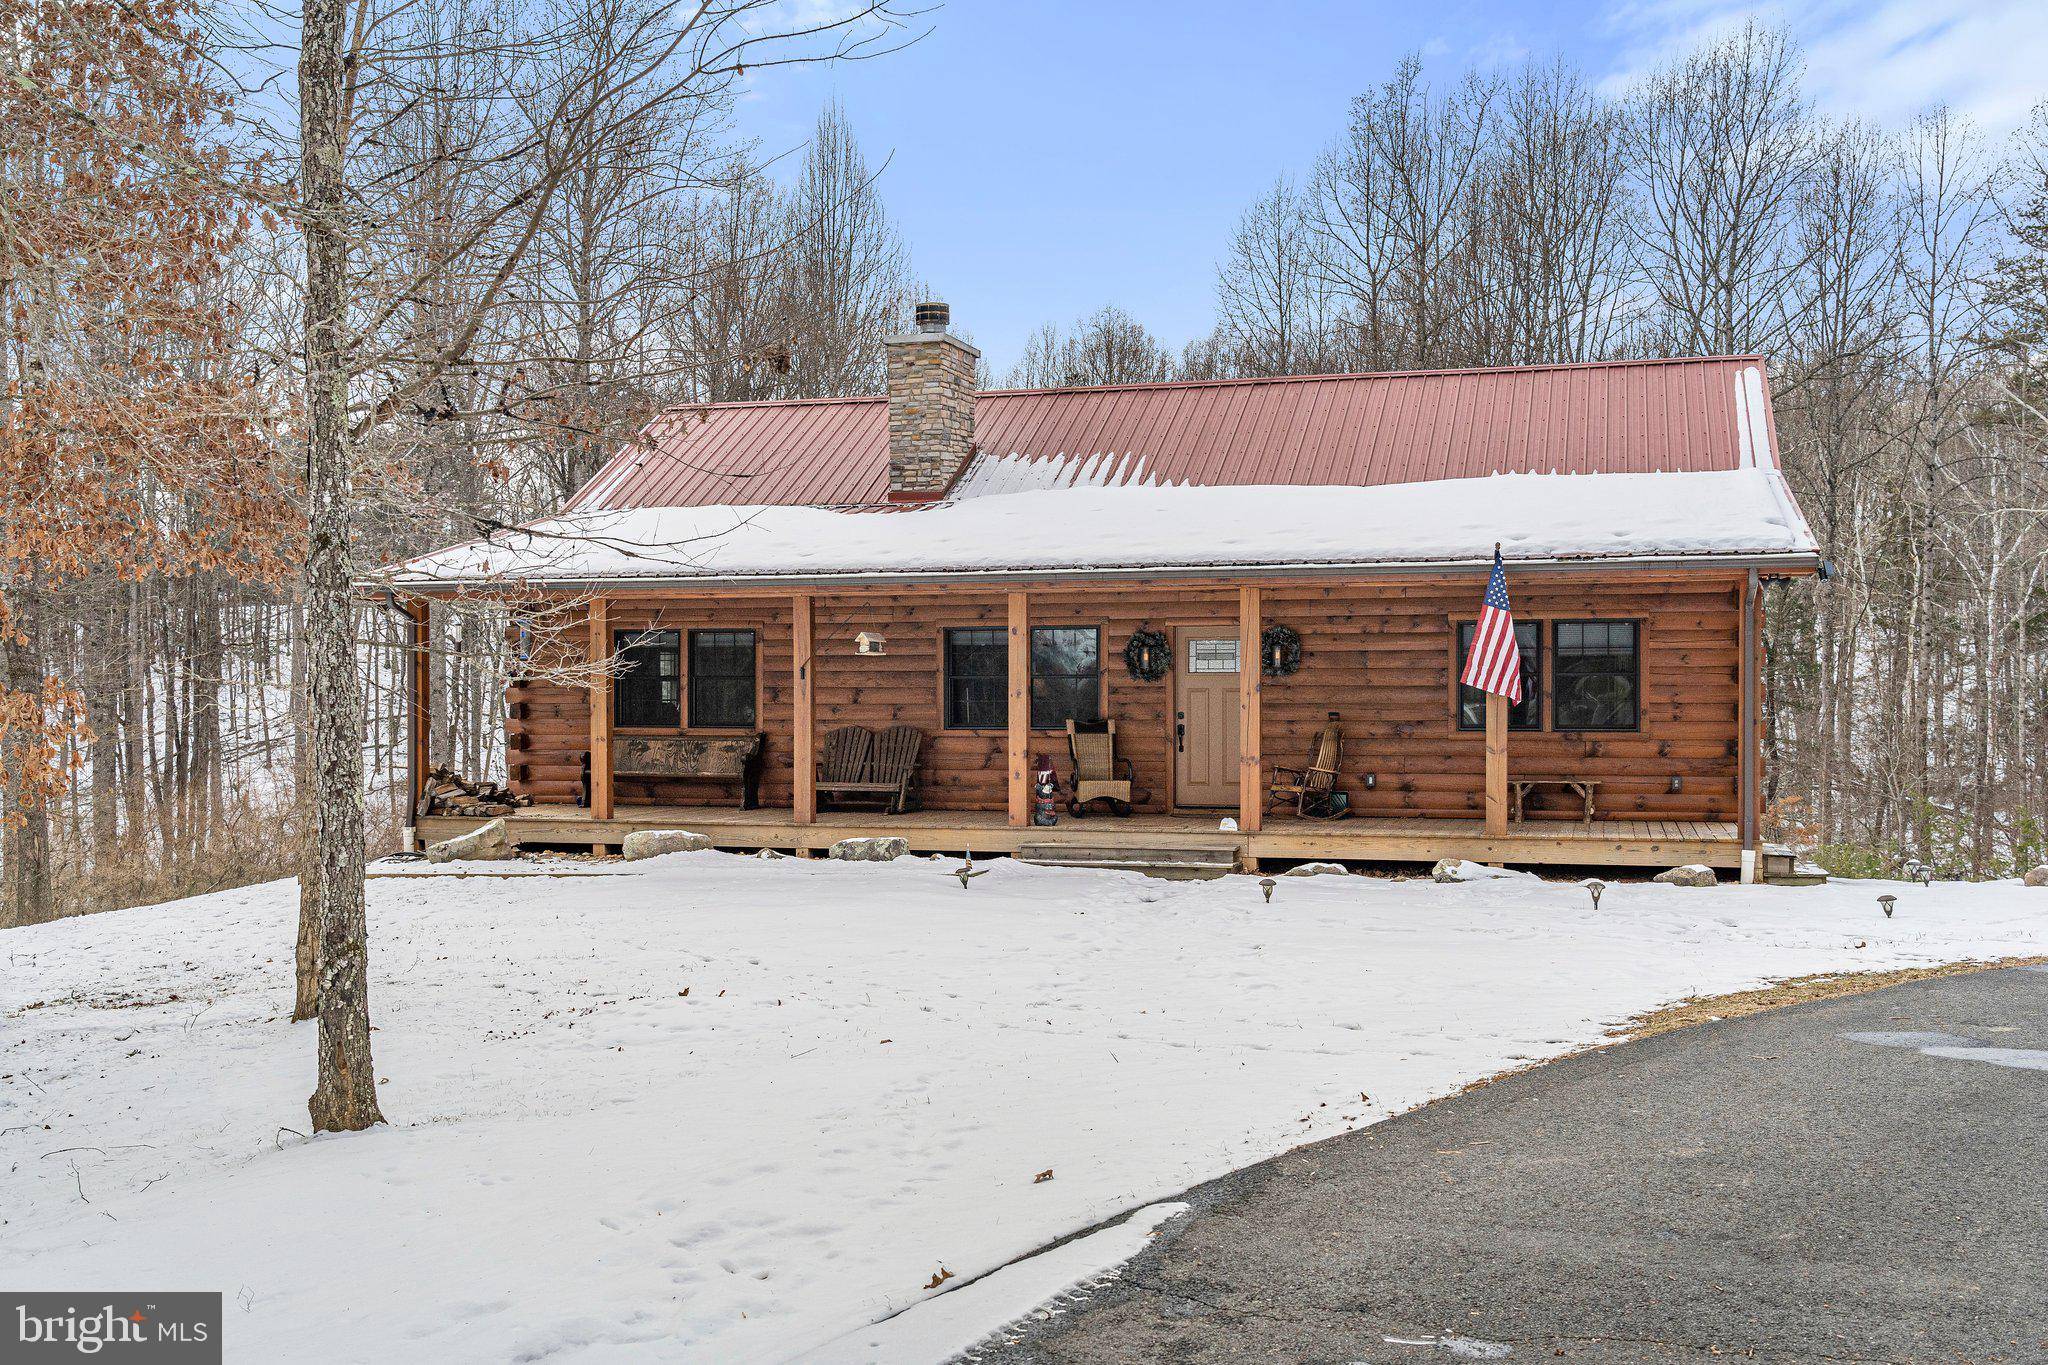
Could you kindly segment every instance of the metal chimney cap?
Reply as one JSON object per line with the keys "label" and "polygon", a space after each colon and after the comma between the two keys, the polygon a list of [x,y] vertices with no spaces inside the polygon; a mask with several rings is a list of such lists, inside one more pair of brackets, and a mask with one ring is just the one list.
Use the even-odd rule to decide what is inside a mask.
{"label": "metal chimney cap", "polygon": [[922,332],[945,332],[950,326],[950,306],[943,302],[930,301],[917,303],[914,309],[915,326]]}

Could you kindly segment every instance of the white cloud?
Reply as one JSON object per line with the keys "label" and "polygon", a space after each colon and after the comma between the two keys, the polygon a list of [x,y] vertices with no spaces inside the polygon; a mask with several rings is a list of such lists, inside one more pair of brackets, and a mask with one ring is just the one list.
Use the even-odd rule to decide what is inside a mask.
{"label": "white cloud", "polygon": [[1530,48],[1512,31],[1497,30],[1472,46],[1470,56],[1473,64],[1483,69],[1493,69],[1517,66],[1530,58]]}
{"label": "white cloud", "polygon": [[2034,103],[2048,96],[2048,23],[2041,0],[1617,0],[1608,8],[1608,23],[1622,44],[1608,84],[1623,85],[1633,76],[1712,35],[1753,18],[1790,28],[1807,54],[1811,95],[1826,109],[1895,125],[1943,102],[1995,132],[2016,126]]}

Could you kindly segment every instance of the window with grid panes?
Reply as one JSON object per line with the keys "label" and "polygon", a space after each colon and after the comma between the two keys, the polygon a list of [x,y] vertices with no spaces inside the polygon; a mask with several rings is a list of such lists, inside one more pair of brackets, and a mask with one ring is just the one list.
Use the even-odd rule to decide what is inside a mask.
{"label": "window with grid panes", "polygon": [[953,628],[945,631],[943,655],[944,724],[948,729],[999,729],[1007,725],[1007,640],[1004,628]]}
{"label": "window with grid panes", "polygon": [[694,728],[752,728],[756,717],[756,642],[753,630],[698,630],[690,632],[690,663],[688,677],[690,726]]}

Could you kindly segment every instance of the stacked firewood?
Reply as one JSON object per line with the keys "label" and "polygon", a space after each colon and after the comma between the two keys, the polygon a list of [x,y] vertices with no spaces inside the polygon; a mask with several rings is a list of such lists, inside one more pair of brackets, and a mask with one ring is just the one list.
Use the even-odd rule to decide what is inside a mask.
{"label": "stacked firewood", "polygon": [[493,781],[468,779],[444,766],[436,766],[427,774],[418,813],[422,816],[435,814],[480,817],[503,815],[531,804],[531,798],[514,792],[504,785]]}

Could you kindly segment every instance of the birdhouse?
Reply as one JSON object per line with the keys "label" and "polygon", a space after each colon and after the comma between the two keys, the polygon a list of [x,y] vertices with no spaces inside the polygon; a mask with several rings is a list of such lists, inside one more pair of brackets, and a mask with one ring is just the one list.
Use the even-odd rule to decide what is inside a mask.
{"label": "birdhouse", "polygon": [[855,637],[856,654],[862,656],[884,656],[886,641],[881,634],[869,631],[861,631]]}

